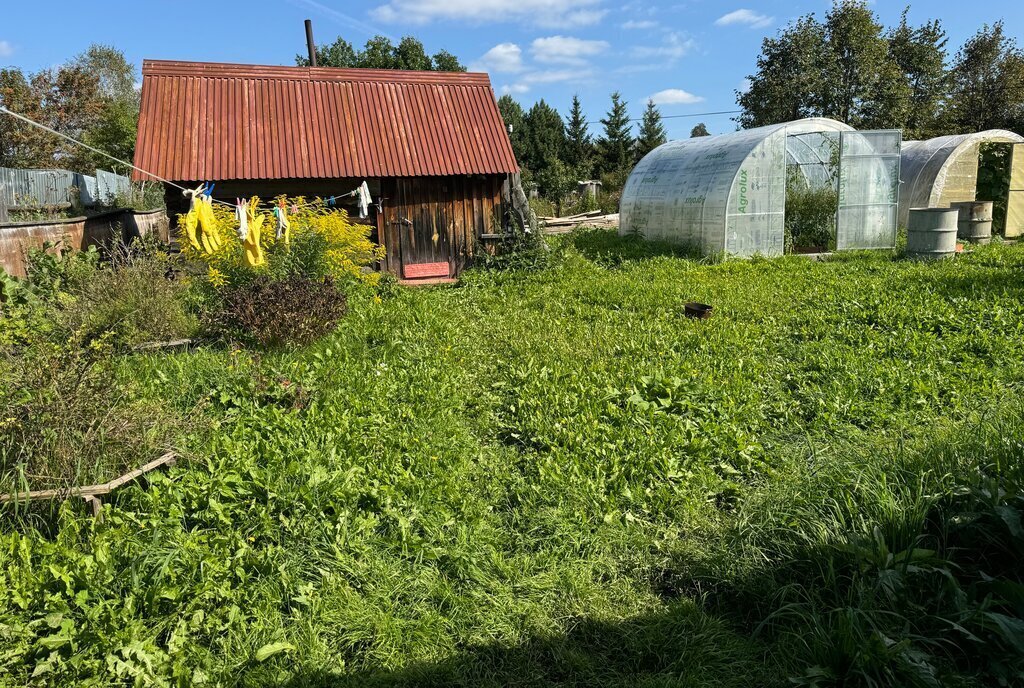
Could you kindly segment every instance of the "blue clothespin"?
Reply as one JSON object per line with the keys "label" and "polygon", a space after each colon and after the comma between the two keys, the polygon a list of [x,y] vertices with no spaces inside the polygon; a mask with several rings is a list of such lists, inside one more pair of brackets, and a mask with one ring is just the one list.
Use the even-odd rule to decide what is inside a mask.
{"label": "blue clothespin", "polygon": [[335,197],[333,196],[331,196],[328,200],[329,207],[330,206],[334,206],[335,201]]}
{"label": "blue clothespin", "polygon": [[212,193],[215,185],[214,183],[210,183],[209,188],[206,190],[205,194],[210,197],[212,198]]}

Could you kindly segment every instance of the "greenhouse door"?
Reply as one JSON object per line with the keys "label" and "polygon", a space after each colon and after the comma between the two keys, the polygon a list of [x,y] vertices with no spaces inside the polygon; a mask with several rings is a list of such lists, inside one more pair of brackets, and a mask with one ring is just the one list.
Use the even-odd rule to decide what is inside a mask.
{"label": "greenhouse door", "polygon": [[1012,238],[1024,235],[1024,143],[1017,143],[1011,145],[1010,170],[1010,180],[1007,201],[1007,210],[1004,234],[1005,238]]}
{"label": "greenhouse door", "polygon": [[886,249],[895,247],[897,224],[901,135],[900,130],[877,130],[873,131],[845,131],[840,133],[839,177],[838,186],[838,207],[836,221],[836,250],[863,249]]}

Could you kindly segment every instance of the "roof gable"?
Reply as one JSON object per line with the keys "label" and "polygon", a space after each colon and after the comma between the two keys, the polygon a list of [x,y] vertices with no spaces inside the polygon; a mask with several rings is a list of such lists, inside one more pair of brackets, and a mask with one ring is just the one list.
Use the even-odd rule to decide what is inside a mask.
{"label": "roof gable", "polygon": [[135,165],[161,177],[176,181],[245,179],[445,176],[449,175],[513,173],[519,171],[486,74],[241,65],[147,60],[143,66],[142,100]]}

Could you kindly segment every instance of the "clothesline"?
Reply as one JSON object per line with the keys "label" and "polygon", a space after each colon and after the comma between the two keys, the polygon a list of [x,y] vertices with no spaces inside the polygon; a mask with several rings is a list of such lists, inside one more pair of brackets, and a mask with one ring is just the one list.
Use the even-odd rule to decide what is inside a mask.
{"label": "clothesline", "polygon": [[[194,193],[196,189],[189,189],[185,187],[116,157],[56,130],[0,105],[0,113],[6,114],[27,124],[48,132],[120,164],[137,171],[180,190],[187,196]],[[358,196],[361,186],[353,190],[342,194],[337,194],[321,200],[333,206],[335,199]],[[316,205],[318,201],[312,201],[307,203],[292,206],[292,211]],[[233,209],[237,206],[233,203],[222,201],[211,197],[211,201]],[[266,201],[265,206],[272,208],[277,207],[278,203]],[[201,188],[205,188],[207,182],[204,182]],[[212,191],[213,184],[209,187]]]}

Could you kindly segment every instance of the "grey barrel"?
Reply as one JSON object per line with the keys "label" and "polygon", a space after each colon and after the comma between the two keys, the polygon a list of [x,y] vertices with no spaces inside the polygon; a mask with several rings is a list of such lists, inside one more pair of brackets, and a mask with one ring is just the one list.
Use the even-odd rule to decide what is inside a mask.
{"label": "grey barrel", "polygon": [[966,201],[951,203],[951,208],[957,209],[959,214],[957,237],[978,244],[986,244],[990,242],[992,233],[993,201]]}
{"label": "grey barrel", "polygon": [[917,208],[909,210],[906,253],[908,257],[925,260],[947,258],[955,255],[958,224],[959,211],[951,208]]}

